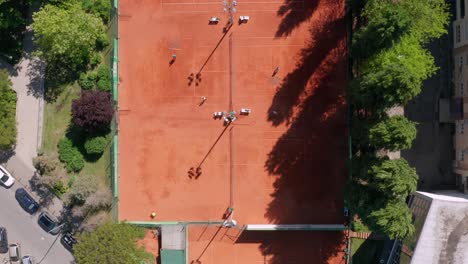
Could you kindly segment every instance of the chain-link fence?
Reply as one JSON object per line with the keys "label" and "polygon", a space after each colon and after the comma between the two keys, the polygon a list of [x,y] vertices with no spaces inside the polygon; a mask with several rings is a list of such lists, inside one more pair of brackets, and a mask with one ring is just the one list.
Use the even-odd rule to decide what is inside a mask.
{"label": "chain-link fence", "polygon": [[119,182],[118,165],[118,158],[119,154],[118,147],[118,60],[118,44],[119,46],[118,37],[118,8],[119,4],[118,0],[113,0],[112,3],[111,17],[109,31],[111,39],[111,45],[110,56],[109,56],[112,74],[112,96],[114,103],[115,114],[111,124],[112,136],[111,163],[112,191],[113,195],[112,204],[112,217],[114,221],[118,221]]}

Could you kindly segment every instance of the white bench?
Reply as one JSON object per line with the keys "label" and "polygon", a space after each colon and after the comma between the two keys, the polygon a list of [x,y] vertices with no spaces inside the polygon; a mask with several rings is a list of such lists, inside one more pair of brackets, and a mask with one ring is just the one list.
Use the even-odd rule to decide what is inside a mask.
{"label": "white bench", "polygon": [[219,22],[220,20],[220,18],[216,17],[212,17],[209,19],[209,23],[215,24]]}
{"label": "white bench", "polygon": [[239,19],[241,23],[245,23],[249,21],[250,17],[248,16],[240,16]]}
{"label": "white bench", "polygon": [[245,108],[241,108],[240,110],[240,114],[245,115],[247,115],[251,113],[251,109]]}

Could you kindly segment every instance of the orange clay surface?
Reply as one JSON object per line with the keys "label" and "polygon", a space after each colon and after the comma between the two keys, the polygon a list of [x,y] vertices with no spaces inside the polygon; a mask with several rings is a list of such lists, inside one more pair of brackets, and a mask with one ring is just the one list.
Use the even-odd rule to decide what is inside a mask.
{"label": "orange clay surface", "polygon": [[339,232],[299,231],[288,232],[280,231],[273,232],[257,231],[245,231],[241,232],[237,229],[228,229],[224,228],[189,225],[189,263],[195,263],[197,259],[203,264],[313,264],[345,264],[346,262],[343,258],[343,253],[345,248],[344,239],[344,234]]}
{"label": "orange clay surface", "polygon": [[[250,224],[343,224],[343,187],[346,177],[347,142],[345,89],[346,79],[346,24],[344,18],[344,0],[273,1],[238,1],[233,25],[224,35],[223,28],[228,19],[221,0],[120,0],[119,30],[120,42],[118,127],[119,131],[119,168],[120,180],[119,219],[133,221],[220,221],[229,205],[234,208],[234,217],[240,225]],[[250,108],[253,112],[224,127],[222,120],[213,120],[213,112],[234,110],[239,112],[240,108]],[[201,176],[189,178],[189,169],[201,166]],[[239,25],[238,20],[239,15],[250,15],[250,21]],[[222,18],[217,25],[208,25],[211,16]],[[156,212],[156,218],[150,219],[150,212]],[[172,53],[178,56],[171,65]],[[202,95],[208,99],[200,106]],[[273,76],[276,66],[280,70]]]}

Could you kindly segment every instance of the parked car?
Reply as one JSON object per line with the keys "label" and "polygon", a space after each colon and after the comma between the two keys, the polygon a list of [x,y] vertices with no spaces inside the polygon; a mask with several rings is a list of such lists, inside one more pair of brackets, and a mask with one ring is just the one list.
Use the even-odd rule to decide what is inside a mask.
{"label": "parked car", "polygon": [[35,263],[33,258],[30,256],[24,256],[21,260],[21,264],[33,264]]}
{"label": "parked car", "polygon": [[0,253],[2,253],[3,254],[8,252],[8,245],[7,232],[6,228],[2,227],[0,227]]}
{"label": "parked car", "polygon": [[21,257],[19,244],[10,244],[9,247],[9,253],[10,263],[13,264],[21,264],[20,261],[21,261]]}
{"label": "parked car", "polygon": [[32,197],[24,188],[18,188],[15,193],[15,197],[21,206],[24,210],[31,214],[33,214],[37,212],[39,208],[39,205]]}
{"label": "parked car", "polygon": [[39,216],[38,218],[38,222],[41,227],[48,233],[52,234],[53,235],[57,235],[60,231],[60,226],[57,219],[46,212],[42,212]]}
{"label": "parked car", "polygon": [[0,164],[0,181],[4,186],[8,188],[12,186],[15,182],[15,180],[11,174],[3,167]]}
{"label": "parked car", "polygon": [[73,251],[73,247],[77,242],[77,241],[70,232],[66,232],[62,235],[61,242],[65,248],[69,250],[69,251]]}

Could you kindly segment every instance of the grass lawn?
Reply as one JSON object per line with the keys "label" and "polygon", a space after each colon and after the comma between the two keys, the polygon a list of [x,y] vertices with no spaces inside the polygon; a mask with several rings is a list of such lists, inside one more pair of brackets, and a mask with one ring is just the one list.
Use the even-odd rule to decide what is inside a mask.
{"label": "grass lawn", "polygon": [[352,238],[351,243],[351,255],[353,264],[372,264],[379,263],[379,259],[383,249],[385,241],[381,240],[368,240],[356,238]]}
{"label": "grass lawn", "polygon": [[[79,97],[80,89],[77,85],[67,87],[63,92],[62,92],[55,102],[45,104],[44,113],[44,126],[43,135],[42,152],[46,155],[57,157],[58,150],[57,145],[60,139],[64,137],[67,132],[71,118],[71,105],[73,100]],[[99,177],[100,182],[106,186],[110,186],[110,151],[111,143],[109,134],[109,144],[102,156],[94,162],[86,161],[83,169],[79,172],[78,176],[86,174]]]}

